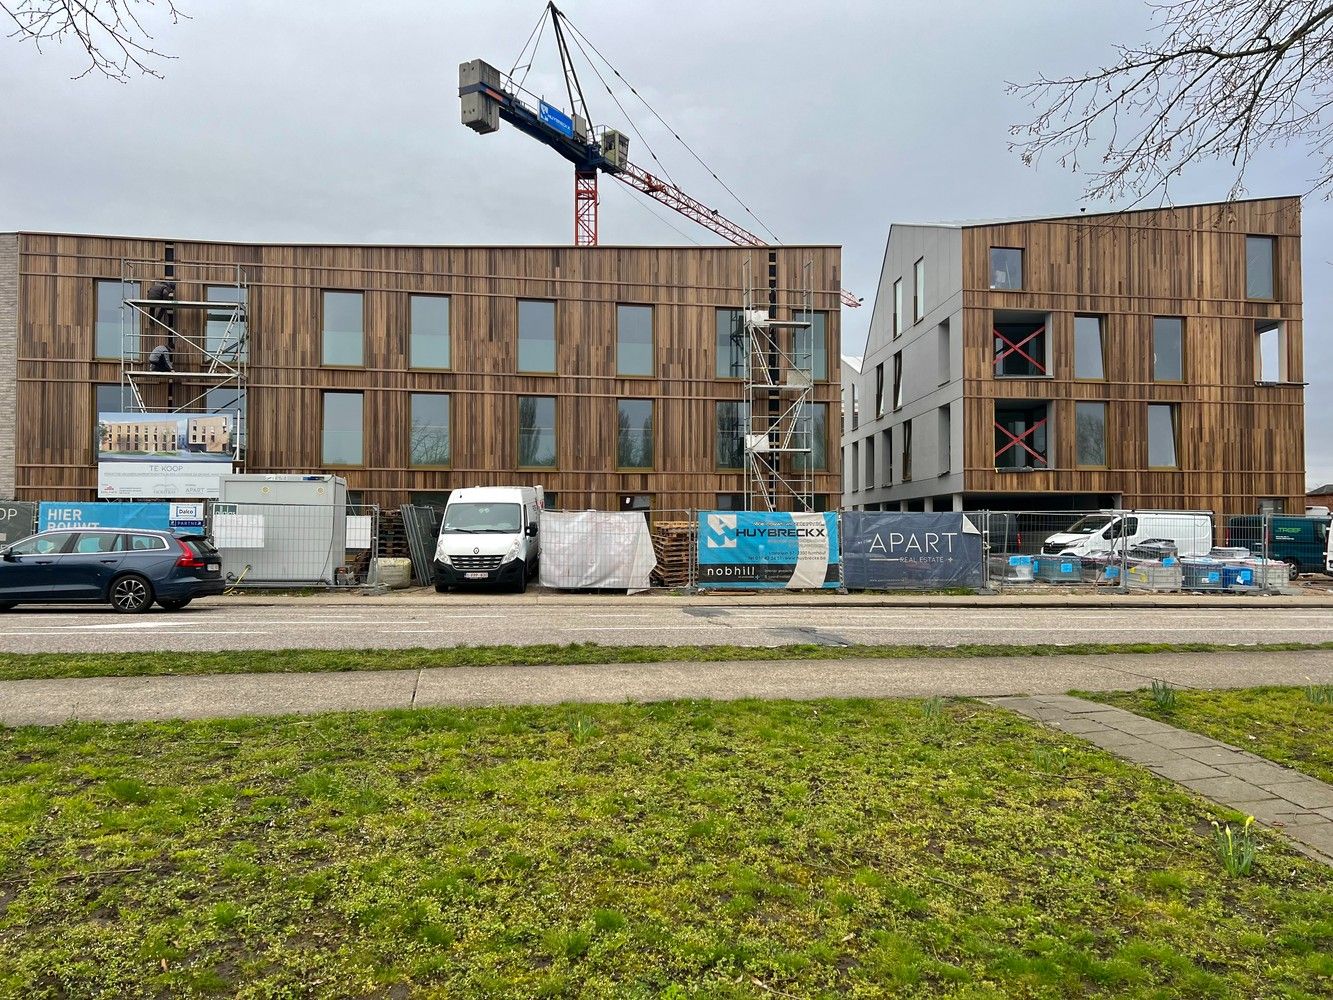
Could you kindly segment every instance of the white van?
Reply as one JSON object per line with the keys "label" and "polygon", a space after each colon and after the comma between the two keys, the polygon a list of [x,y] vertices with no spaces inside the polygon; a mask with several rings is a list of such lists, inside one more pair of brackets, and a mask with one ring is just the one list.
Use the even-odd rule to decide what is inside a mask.
{"label": "white van", "polygon": [[478,487],[454,490],[447,503],[434,560],[436,591],[443,593],[450,587],[470,583],[497,583],[511,586],[520,594],[539,571],[540,547],[540,512],[544,505],[542,487]]}
{"label": "white van", "polygon": [[1148,540],[1168,540],[1176,543],[1180,557],[1205,556],[1214,545],[1212,514],[1207,512],[1141,511],[1116,512],[1103,511],[1084,516],[1064,531],[1048,536],[1043,543],[1042,554],[1090,556],[1124,551]]}

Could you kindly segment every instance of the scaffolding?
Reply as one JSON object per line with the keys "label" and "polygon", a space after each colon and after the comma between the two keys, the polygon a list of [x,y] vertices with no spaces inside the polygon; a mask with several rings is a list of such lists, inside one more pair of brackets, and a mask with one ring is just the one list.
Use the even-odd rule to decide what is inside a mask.
{"label": "scaffolding", "polygon": [[788,308],[794,318],[779,319],[776,254],[769,253],[767,286],[759,291],[754,288],[752,258],[746,259],[743,268],[741,324],[745,343],[745,373],[747,413],[745,441],[746,503],[747,510],[810,512],[814,509],[813,393],[815,348],[813,333],[813,261],[803,265],[799,309]]}
{"label": "scaffolding", "polygon": [[[250,333],[247,274],[241,266],[230,264],[183,264],[168,260],[122,259],[121,359],[121,402],[138,412],[209,413],[233,416],[233,460],[243,472]],[[153,364],[155,349],[166,348],[167,368]]]}

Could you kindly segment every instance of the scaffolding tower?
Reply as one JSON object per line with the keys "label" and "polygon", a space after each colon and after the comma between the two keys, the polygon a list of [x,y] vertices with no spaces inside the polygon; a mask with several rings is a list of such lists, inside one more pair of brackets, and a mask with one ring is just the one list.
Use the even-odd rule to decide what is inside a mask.
{"label": "scaffolding tower", "polygon": [[814,385],[813,298],[813,261],[803,265],[798,309],[787,308],[794,318],[779,319],[776,254],[769,254],[767,286],[759,291],[754,288],[752,258],[747,258],[743,267],[742,308],[741,326],[745,344],[745,373],[747,413],[745,438],[746,504],[747,510],[812,512],[813,508],[813,417],[811,399]]}
{"label": "scaffolding tower", "polygon": [[[247,274],[239,264],[182,264],[170,260],[122,259],[121,359],[121,402],[139,412],[206,413],[229,414],[233,417],[232,460],[243,464],[250,334]],[[165,346],[170,370],[163,370],[152,365],[154,349]],[[175,290],[173,295],[159,294],[165,287]]]}

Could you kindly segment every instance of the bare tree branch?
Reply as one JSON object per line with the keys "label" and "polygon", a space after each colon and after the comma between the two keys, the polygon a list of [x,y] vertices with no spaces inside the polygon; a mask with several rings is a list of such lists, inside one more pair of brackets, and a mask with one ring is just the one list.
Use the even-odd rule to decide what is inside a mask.
{"label": "bare tree branch", "polygon": [[[1230,196],[1243,193],[1245,174],[1254,156],[1263,150],[1301,143],[1321,162],[1309,189],[1333,197],[1333,4],[1328,0],[1172,0],[1150,4],[1156,21],[1149,42],[1136,46],[1117,45],[1118,61],[1084,74],[1009,85],[1008,90],[1032,106],[1036,116],[1026,124],[1011,126],[1012,147],[1029,166],[1051,156],[1064,168],[1086,174],[1085,200],[1168,197],[1170,182],[1191,165],[1210,160],[1226,162],[1235,169]],[[1084,168],[1091,155],[1098,157],[1098,167]]]}
{"label": "bare tree branch", "polygon": [[163,8],[172,25],[187,17],[176,5],[175,0],[0,0],[0,9],[16,26],[8,37],[32,42],[40,52],[46,43],[63,43],[68,40],[75,40],[86,52],[90,63],[75,79],[98,73],[118,82],[127,82],[133,74],[162,77],[154,63],[176,58],[155,49],[153,39],[140,17],[140,12],[148,8]]}

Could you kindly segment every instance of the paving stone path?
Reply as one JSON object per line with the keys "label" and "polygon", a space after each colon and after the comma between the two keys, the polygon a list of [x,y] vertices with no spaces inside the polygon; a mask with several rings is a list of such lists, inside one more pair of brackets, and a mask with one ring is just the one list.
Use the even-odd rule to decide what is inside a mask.
{"label": "paving stone path", "polygon": [[1228,744],[1116,708],[1067,695],[1037,695],[986,699],[993,705],[1003,707],[1089,741],[1119,757],[1141,765],[1160,776],[1185,786],[1214,801],[1254,816],[1257,822],[1282,831],[1302,853],[1333,866],[1333,786]]}

